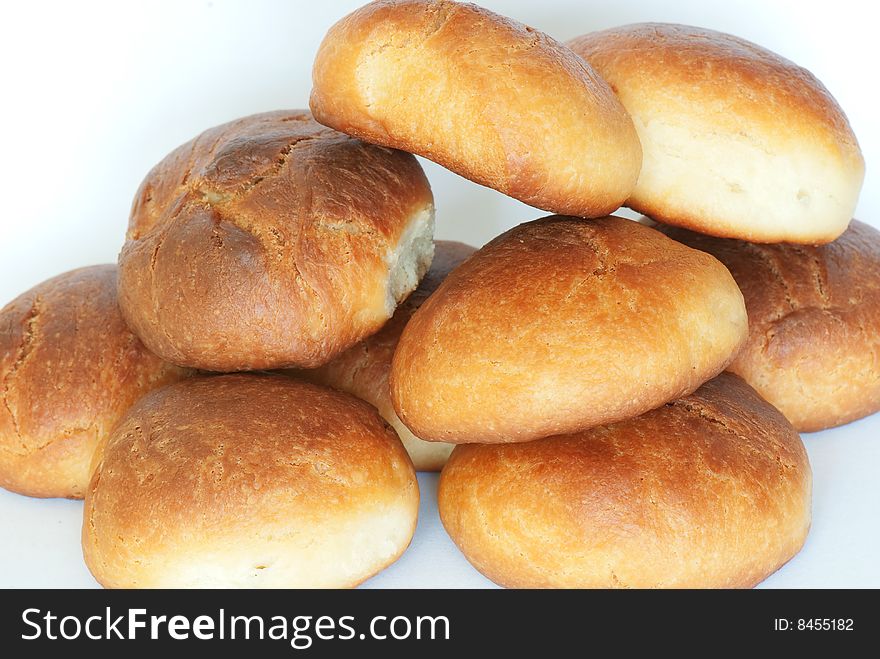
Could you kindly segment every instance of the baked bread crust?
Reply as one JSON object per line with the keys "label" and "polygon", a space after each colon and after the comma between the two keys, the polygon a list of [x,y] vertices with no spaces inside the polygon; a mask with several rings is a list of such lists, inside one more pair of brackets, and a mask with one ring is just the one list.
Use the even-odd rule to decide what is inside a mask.
{"label": "baked bread crust", "polygon": [[841,234],[852,217],[864,177],[864,163],[859,146],[844,112],[825,87],[808,71],[766,49],[738,37],[706,29],[673,24],[643,23],[609,29],[575,38],[566,44],[591,64],[608,81],[633,118],[642,143],[644,160],[639,181],[626,205],[657,220],[713,235],[762,242],[828,243]]}
{"label": "baked bread crust", "polygon": [[377,333],[346,351],[327,364],[316,369],[290,372],[305,379],[350,393],[373,405],[398,434],[418,471],[440,471],[454,445],[441,442],[427,442],[416,437],[403,423],[395,412],[391,401],[388,381],[392,359],[402,331],[413,314],[436,289],[450,272],[476,251],[474,247],[453,241],[436,241],[434,258],[431,267],[416,290],[399,306],[391,320]]}
{"label": "baked bread crust", "polygon": [[724,588],[755,586],[801,550],[811,521],[811,470],[802,441],[784,417],[735,375],[722,374],[690,395],[639,417],[579,433],[518,444],[456,446],[441,475],[438,494],[441,522],[475,568],[500,585],[522,588]]}
{"label": "baked bread crust", "polygon": [[430,264],[433,226],[433,200],[428,182],[413,155],[372,146],[317,124],[306,111],[280,111],[254,115],[213,128],[172,152],[148,174],[134,200],[126,243],[120,255],[119,303],[127,322],[150,349],[170,362],[206,370],[225,371],[318,366],[380,328],[392,314],[397,303],[413,290]]}
{"label": "baked bread crust", "polygon": [[579,57],[545,34],[471,4],[445,1],[385,0],[365,5],[332,26],[321,45],[314,64],[310,108],[319,122],[368,141],[422,155],[465,177],[546,211],[597,218],[617,209],[630,194],[638,176],[642,151],[631,120],[606,83]]}
{"label": "baked bread crust", "polygon": [[747,320],[742,296],[729,272],[713,257],[676,243],[649,227],[615,216],[588,221],[569,217],[553,216],[520,225],[496,238],[453,271],[411,318],[399,340],[390,375],[391,399],[397,414],[418,437],[433,441],[489,443],[527,441],[629,418],[689,393],[726,368],[747,338]]}
{"label": "baked bread crust", "polygon": [[880,410],[880,231],[854,219],[845,233],[835,242],[817,247],[782,244],[760,245],[734,240],[714,238],[672,227],[658,227],[673,239],[715,256],[729,269],[743,293],[749,318],[749,341],[728,368],[751,384],[764,398],[781,410],[800,432],[810,432],[844,424]]}
{"label": "baked bread crust", "polygon": [[196,378],[158,390],[139,401],[95,454],[95,471],[84,503],[83,548],[86,563],[98,581],[107,587],[352,587],[396,560],[409,544],[416,525],[419,495],[413,467],[397,436],[369,405],[349,395],[279,375],[239,374]]}
{"label": "baked bread crust", "polygon": [[190,375],[188,371],[168,364],[149,352],[123,321],[116,302],[117,271],[115,265],[98,265],[68,272],[45,281],[13,300],[0,311],[0,436],[0,487],[29,496],[83,498],[90,477],[89,464],[95,447],[135,401],[150,390]]}

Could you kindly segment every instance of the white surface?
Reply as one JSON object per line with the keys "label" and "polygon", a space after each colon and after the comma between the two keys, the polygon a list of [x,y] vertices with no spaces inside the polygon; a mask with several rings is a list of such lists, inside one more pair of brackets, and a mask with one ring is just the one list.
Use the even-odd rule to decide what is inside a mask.
{"label": "white surface", "polygon": [[[4,206],[0,215],[0,305],[46,278],[77,266],[116,261],[133,193],[146,171],[173,148],[208,127],[252,112],[307,106],[312,58],[327,27],[361,2],[232,2],[168,2],[16,3],[0,10],[0,52],[3,98],[0,110],[3,139],[0,166]],[[598,0],[487,1],[480,3],[564,39],[592,30],[635,21],[684,22],[728,31],[760,43],[814,71],[848,112],[869,166],[857,217],[880,225],[880,188],[874,165],[880,158],[874,43],[876,36],[869,3],[841,0],[832,3],[754,0],[745,2]],[[804,437],[814,469],[814,525],[804,551],[764,584],[779,587],[880,587],[880,478],[880,415],[844,427]],[[0,543],[0,586],[95,586],[82,562],[79,545],[80,502],[33,500],[0,491],[0,517],[5,527]],[[423,474],[421,519],[413,545],[396,564],[367,584],[378,587],[480,587],[492,585],[472,569],[443,532],[435,508],[436,476]],[[542,213],[425,163],[438,205],[437,237],[459,239],[479,246],[505,229]]]}

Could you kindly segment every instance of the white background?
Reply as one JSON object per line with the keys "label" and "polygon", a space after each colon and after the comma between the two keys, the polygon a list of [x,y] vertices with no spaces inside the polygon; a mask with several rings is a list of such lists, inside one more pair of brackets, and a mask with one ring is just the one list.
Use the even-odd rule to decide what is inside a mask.
{"label": "white background", "polygon": [[[326,0],[301,2],[227,0],[156,2],[46,2],[6,3],[0,13],[0,181],[3,203],[0,213],[0,305],[48,277],[78,266],[114,261],[122,243],[131,199],[142,177],[164,154],[208,127],[245,115],[270,109],[307,107],[312,58],[328,26],[362,3]],[[869,166],[856,217],[880,225],[876,162],[880,161],[875,22],[868,2],[725,1],[543,0],[538,2],[485,0],[482,4],[565,40],[588,31],[638,21],[682,22],[728,31],[764,45],[810,69],[824,82],[847,112]],[[804,436],[814,469],[814,525],[805,550],[764,585],[782,587],[880,587],[880,512],[880,414],[840,429]],[[0,540],[0,586],[95,586],[82,562],[79,544],[81,502],[33,500],[0,491],[0,515],[5,531]],[[542,213],[425,162],[437,201],[437,237],[459,239],[479,246],[505,229]],[[435,509],[436,477],[421,475],[422,505],[419,529],[411,547],[398,562],[367,585],[428,587],[492,585],[468,565],[441,528]]]}

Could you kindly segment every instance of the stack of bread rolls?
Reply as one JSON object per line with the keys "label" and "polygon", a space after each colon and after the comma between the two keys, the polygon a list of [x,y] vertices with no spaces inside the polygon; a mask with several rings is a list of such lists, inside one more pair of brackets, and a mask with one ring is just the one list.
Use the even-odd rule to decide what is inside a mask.
{"label": "stack of bread rolls", "polygon": [[[83,553],[91,573],[107,587],[349,587],[379,572],[403,553],[415,530],[419,500],[416,471],[441,471],[437,506],[448,534],[474,566],[498,584],[515,587],[751,587],[799,552],[811,525],[811,469],[799,433],[850,422],[880,409],[880,236],[871,226],[852,220],[864,173],[862,156],[846,117],[829,92],[808,72],[751,42],[709,30],[668,24],[638,24],[585,35],[566,43],[474,5],[441,0],[378,0],[332,26],[315,57],[310,109],[256,114],[207,130],[156,164],[137,191],[118,263],[63,274],[28,291],[0,311],[0,486],[31,496],[84,498]],[[434,198],[415,154],[551,214],[502,233],[482,248],[434,240]],[[646,215],[639,221],[608,215],[623,205]]]}

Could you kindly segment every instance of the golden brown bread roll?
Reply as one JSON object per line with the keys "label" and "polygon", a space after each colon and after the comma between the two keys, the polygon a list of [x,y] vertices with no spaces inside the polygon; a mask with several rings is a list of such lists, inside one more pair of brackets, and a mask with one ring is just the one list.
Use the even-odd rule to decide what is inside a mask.
{"label": "golden brown bread roll", "polygon": [[120,255],[120,305],[127,322],[149,348],[173,363],[220,371],[318,366],[380,328],[392,314],[398,302],[413,290],[429,266],[433,248],[433,202],[429,184],[413,155],[368,145],[315,123],[307,111],[280,111],[251,116],[211,129],[171,153],[148,174],[135,199],[126,243]]}
{"label": "golden brown bread roll", "polygon": [[803,444],[787,420],[738,377],[724,373],[686,397],[637,418],[575,434],[510,445],[457,445],[442,473],[439,485],[439,510],[444,527],[471,563],[491,580],[508,587],[689,588],[753,587],[800,551],[809,529],[811,516],[811,470]]}
{"label": "golden brown bread roll", "polygon": [[436,240],[434,257],[431,267],[414,293],[401,304],[390,321],[377,333],[346,351],[327,364],[317,369],[294,371],[300,377],[344,391],[365,400],[377,408],[379,412],[396,430],[418,471],[440,471],[454,445],[441,442],[426,442],[415,436],[401,421],[395,412],[390,399],[388,380],[392,360],[401,332],[413,314],[434,291],[451,271],[475,251],[473,247],[457,242]]}
{"label": "golden brown bread roll", "polygon": [[402,149],[428,158],[469,179],[546,210],[588,217],[602,216],[618,208],[631,192],[639,172],[642,151],[631,120],[606,83],[580,58],[547,35],[471,4],[443,1],[385,0],[365,5],[334,25],[323,40],[314,64],[311,109],[319,122],[377,144]]}
{"label": "golden brown bread roll", "polygon": [[140,397],[151,389],[187,376],[189,372],[167,364],[149,352],[124,324],[116,302],[116,266],[102,265],[73,270],[43,282],[6,305],[0,312],[0,393],[0,487],[29,496],[83,498],[90,477],[89,466],[96,443],[105,438],[120,417]]}
{"label": "golden brown bread roll", "polygon": [[628,418],[687,394],[724,369],[747,338],[747,320],[742,296],[729,272],[714,258],[676,243],[651,228],[615,216],[589,221],[568,217],[553,216],[520,225],[493,240],[450,274],[433,295],[417,310],[403,331],[393,359],[390,380],[392,402],[399,417],[420,438],[435,441],[489,443],[527,441]]}
{"label": "golden brown bread roll", "polygon": [[714,235],[763,242],[826,243],[843,233],[854,212],[864,175],[864,163],[857,140],[842,109],[815,76],[778,55],[745,40],[712,30],[673,24],[646,23],[618,27],[576,38],[567,44],[590,63],[610,84],[633,118],[645,153],[639,181],[626,205],[663,222]]}
{"label": "golden brown bread roll", "polygon": [[409,544],[416,525],[419,494],[413,466],[396,435],[369,405],[346,394],[278,375],[239,374],[196,378],[153,392],[134,407],[95,454],[95,471],[84,502],[83,549],[86,563],[98,581],[106,587],[347,587],[356,585],[396,560]]}
{"label": "golden brown bread roll", "polygon": [[728,267],[743,292],[748,313],[750,330],[748,342],[728,368],[751,384],[763,397],[782,411],[799,432],[809,432],[844,424],[880,410],[880,234],[875,228],[853,219],[848,230],[835,242],[817,247],[789,245],[758,245],[735,240],[714,238],[671,227],[660,228],[672,238],[716,257]]}

